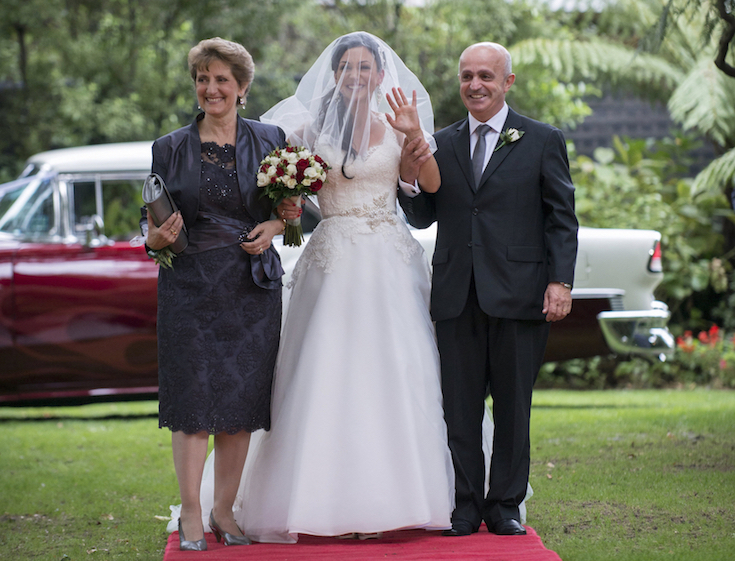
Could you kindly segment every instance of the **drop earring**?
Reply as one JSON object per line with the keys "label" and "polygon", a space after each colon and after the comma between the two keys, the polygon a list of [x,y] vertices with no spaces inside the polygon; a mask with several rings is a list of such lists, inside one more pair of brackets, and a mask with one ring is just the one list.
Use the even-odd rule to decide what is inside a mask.
{"label": "drop earring", "polygon": [[375,94],[377,105],[379,106],[382,104],[384,97],[381,85],[379,84],[376,89]]}

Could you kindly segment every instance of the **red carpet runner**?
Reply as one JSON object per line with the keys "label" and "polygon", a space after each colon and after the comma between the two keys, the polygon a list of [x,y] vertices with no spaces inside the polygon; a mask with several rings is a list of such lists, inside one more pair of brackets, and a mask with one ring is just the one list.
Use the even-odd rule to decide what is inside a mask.
{"label": "red carpet runner", "polygon": [[487,533],[484,524],[479,532],[470,536],[455,538],[442,537],[440,532],[427,532],[423,530],[406,530],[385,533],[381,539],[359,540],[347,540],[301,535],[297,544],[254,544],[250,546],[227,547],[215,541],[213,534],[207,532],[208,552],[183,552],[179,550],[178,532],[171,533],[166,547],[163,561],[190,561],[194,560],[211,561],[252,560],[263,561],[366,561],[370,560],[429,561],[447,560],[466,561],[561,561],[560,557],[554,552],[545,548],[541,540],[532,528],[527,527],[527,536],[499,536]]}

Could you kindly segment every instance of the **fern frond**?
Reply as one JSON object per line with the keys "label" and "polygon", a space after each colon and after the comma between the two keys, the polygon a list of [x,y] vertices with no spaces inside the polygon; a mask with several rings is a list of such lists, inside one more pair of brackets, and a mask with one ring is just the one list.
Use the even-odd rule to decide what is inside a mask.
{"label": "fern frond", "polygon": [[692,185],[692,191],[695,195],[708,192],[711,193],[722,192],[735,181],[735,149],[731,149],[720,157],[714,160],[703,170],[696,177]]}
{"label": "fern frond", "polygon": [[735,90],[732,79],[721,73],[716,67],[709,56],[705,54],[696,67],[691,71],[674,92],[667,104],[672,117],[686,129],[694,129],[706,135],[713,141],[723,147],[735,146]]}
{"label": "fern frond", "polygon": [[515,66],[533,66],[537,65],[550,69],[562,82],[575,82],[580,81],[593,82],[599,85],[607,83],[616,86],[626,86],[646,90],[650,93],[658,93],[660,97],[667,97],[683,79],[684,75],[682,71],[659,56],[642,53],[638,53],[633,49],[600,39],[580,40],[548,39],[531,39],[515,44],[510,50]]}

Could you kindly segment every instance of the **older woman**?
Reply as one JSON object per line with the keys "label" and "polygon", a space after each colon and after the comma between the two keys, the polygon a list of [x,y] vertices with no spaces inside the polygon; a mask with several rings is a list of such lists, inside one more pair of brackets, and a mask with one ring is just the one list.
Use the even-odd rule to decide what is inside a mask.
{"label": "older woman", "polygon": [[171,429],[173,456],[182,502],[178,526],[181,550],[206,550],[199,495],[209,435],[213,434],[216,453],[213,507],[208,521],[218,541],[223,538],[226,545],[250,544],[234,521],[232,507],[253,430],[270,428],[270,394],[281,323],[281,264],[271,240],[285,228],[281,219],[271,219],[270,200],[260,197],[256,184],[256,172],[262,158],[273,149],[286,143],[281,129],[238,117],[237,110],[244,102],[255,72],[252,57],[242,45],[215,37],[201,42],[189,52],[188,63],[201,112],[193,123],[158,139],[154,144],[152,171],[162,177],[181,211],[157,228],[148,215],[147,248],[158,252],[175,241],[184,226],[189,234],[189,246],[173,260],[173,268],[161,268],[158,282],[159,426]]}

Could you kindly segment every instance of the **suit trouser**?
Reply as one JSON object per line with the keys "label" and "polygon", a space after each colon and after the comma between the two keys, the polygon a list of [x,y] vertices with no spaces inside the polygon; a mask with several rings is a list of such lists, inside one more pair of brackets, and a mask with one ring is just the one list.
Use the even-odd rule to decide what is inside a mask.
{"label": "suit trouser", "polygon": [[[456,473],[456,505],[451,521],[467,521],[476,529],[484,519],[490,528],[499,520],[510,518],[520,520],[519,505],[525,497],[530,465],[530,445],[529,430],[532,388],[542,363],[550,326],[546,321],[515,320],[491,317],[481,311],[473,282],[465,308],[459,317],[435,322],[441,361],[442,387],[449,443]],[[489,492],[484,498],[485,469],[482,448],[482,420],[487,393],[493,398],[494,433]]]}

